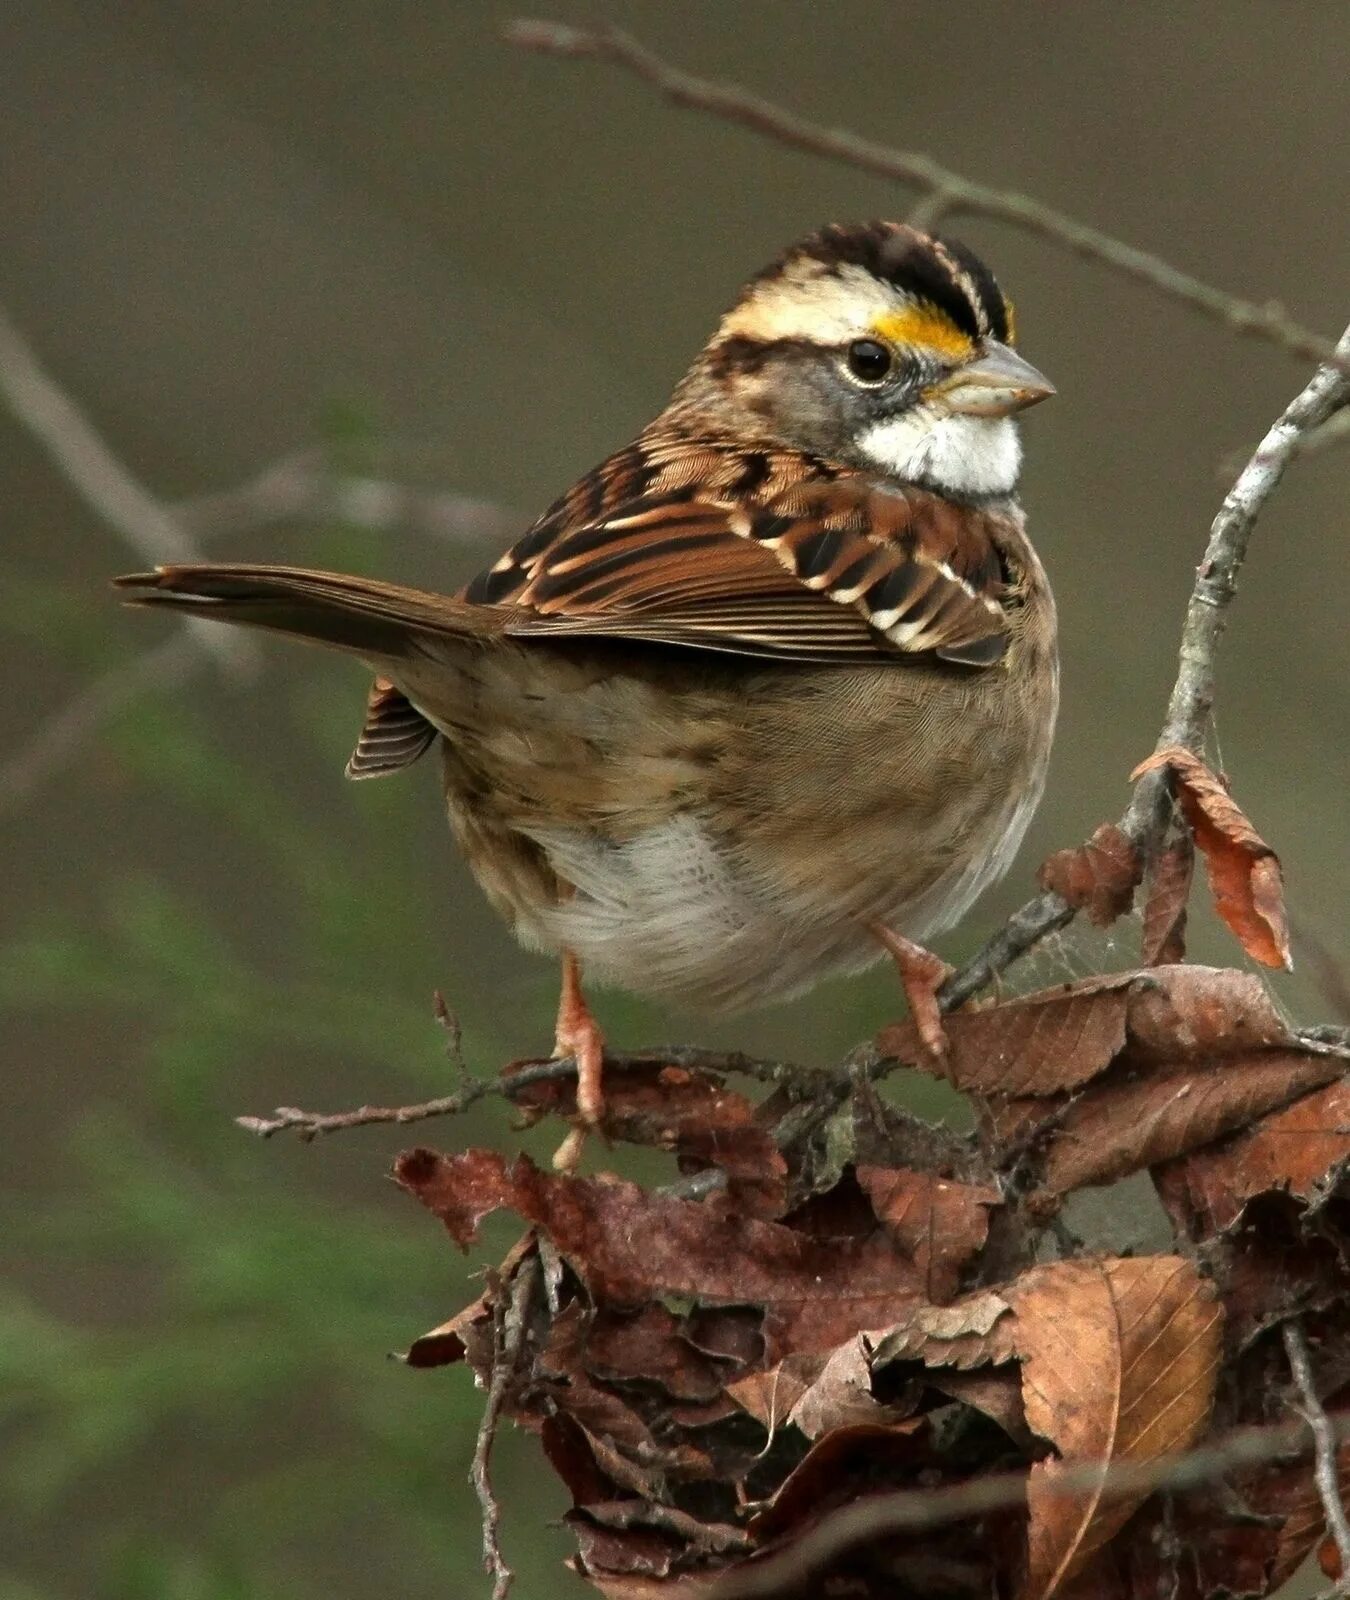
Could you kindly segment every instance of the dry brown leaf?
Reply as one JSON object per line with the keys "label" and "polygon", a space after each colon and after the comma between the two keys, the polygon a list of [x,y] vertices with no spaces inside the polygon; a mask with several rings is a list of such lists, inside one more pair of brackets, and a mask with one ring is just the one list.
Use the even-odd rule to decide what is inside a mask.
{"label": "dry brown leaf", "polygon": [[[688,1600],[706,1593],[720,1592],[716,1588],[720,1580],[718,1574],[693,1574],[682,1571],[665,1577],[646,1577],[635,1572],[624,1576],[612,1576],[599,1567],[588,1566],[583,1555],[566,1563],[587,1581],[604,1600]],[[571,1524],[577,1536],[579,1549],[596,1552],[595,1535],[584,1535],[574,1520]]]}
{"label": "dry brown leaf", "polygon": [[1128,1022],[1129,1054],[1132,1060],[1182,1064],[1248,1055],[1254,1050],[1272,1048],[1302,1049],[1277,1011],[1263,980],[1254,973],[1186,964],[1141,969],[1131,976]]}
{"label": "dry brown leaf", "polygon": [[919,1305],[894,1326],[871,1335],[874,1369],[902,1360],[918,1360],[931,1367],[953,1367],[964,1370],[1012,1361],[1016,1353],[1014,1320],[1011,1305],[1002,1292],[989,1289],[974,1292],[948,1306]]}
{"label": "dry brown leaf", "polygon": [[554,1411],[571,1419],[582,1431],[599,1470],[610,1484],[642,1497],[661,1498],[668,1479],[701,1480],[715,1476],[710,1456],[686,1443],[667,1444],[660,1442],[642,1417],[617,1394],[575,1373],[568,1381],[547,1385],[547,1393]]}
{"label": "dry brown leaf", "polygon": [[1044,890],[1058,893],[1072,908],[1086,910],[1089,920],[1098,927],[1108,926],[1131,909],[1134,891],[1143,877],[1143,862],[1138,850],[1115,824],[1103,824],[1083,845],[1054,852],[1040,867],[1037,879]]}
{"label": "dry brown leaf", "polygon": [[942,1368],[934,1369],[925,1381],[949,1398],[984,1413],[1030,1454],[1031,1437],[1027,1428],[1019,1378],[1014,1368],[1003,1367],[998,1369],[983,1369],[964,1371]]}
{"label": "dry brown leaf", "polygon": [[1178,801],[1205,860],[1216,907],[1249,956],[1267,966],[1290,967],[1289,935],[1279,860],[1234,801],[1220,777],[1190,751],[1174,745],[1156,753],[1132,772],[1132,780],[1161,767],[1170,771]]}
{"label": "dry brown leaf", "polygon": [[683,1543],[670,1535],[648,1528],[611,1529],[591,1521],[585,1507],[564,1518],[576,1538],[578,1547],[577,1568],[608,1600],[638,1600],[671,1593],[682,1581],[675,1575],[683,1549]]}
{"label": "dry brown leaf", "polygon": [[467,1358],[474,1367],[480,1363],[474,1357],[491,1356],[493,1309],[490,1295],[484,1294],[448,1321],[421,1335],[413,1341],[403,1359],[413,1368],[428,1368],[457,1363]]}
{"label": "dry brown leaf", "polygon": [[1045,1195],[1063,1195],[1084,1187],[1109,1183],[1141,1169],[1172,1160],[1213,1141],[1337,1076],[1335,1063],[1324,1057],[1276,1050],[1174,1072],[1153,1066],[1121,1080],[1096,1084],[1060,1113],[1045,1137],[1041,1190]]}
{"label": "dry brown leaf", "polygon": [[[1251,1484],[1244,1495],[1252,1511],[1265,1515],[1277,1515],[1282,1518],[1271,1576],[1271,1587],[1276,1587],[1291,1578],[1321,1538],[1326,1527],[1326,1516],[1311,1462],[1304,1462],[1285,1467],[1277,1467]],[[1350,1443],[1337,1450],[1338,1476],[1342,1497],[1350,1496]],[[1339,1562],[1324,1562],[1319,1553],[1319,1561],[1325,1574],[1333,1579],[1339,1577]],[[1347,1417],[1342,1413],[1333,1417],[1333,1422],[1344,1426]]]}
{"label": "dry brown leaf", "polygon": [[990,1210],[1001,1203],[1000,1193],[991,1187],[972,1185],[905,1168],[860,1165],[855,1168],[855,1179],[867,1194],[877,1218],[913,1262],[923,1284],[926,1298],[934,1304],[949,1301],[958,1290],[961,1274],[984,1245],[988,1235]]}
{"label": "dry brown leaf", "polygon": [[793,1350],[832,1349],[862,1328],[889,1325],[923,1294],[914,1266],[882,1230],[849,1238],[817,1239],[782,1224],[764,1221],[708,1204],[649,1193],[634,1184],[606,1178],[574,1178],[543,1172],[523,1156],[510,1165],[493,1152],[469,1151],[450,1156],[416,1148],[397,1158],[394,1177],[442,1220],[458,1244],[470,1243],[478,1220],[494,1208],[509,1207],[544,1231],[597,1299],[632,1307],[673,1295],[702,1303],[762,1306],[770,1362]]}
{"label": "dry brown leaf", "polygon": [[1188,902],[1194,870],[1194,846],[1190,833],[1182,833],[1158,854],[1151,866],[1148,890],[1144,906],[1140,961],[1146,966],[1173,964],[1184,960]]}
{"label": "dry brown leaf", "polygon": [[1048,1600],[1118,1531],[1146,1495],[1106,1499],[1101,1492],[1066,1495],[1056,1486],[1067,1470],[1087,1462],[1144,1464],[1186,1449],[1203,1432],[1209,1417],[1220,1354],[1222,1314],[1213,1293],[1191,1264],[1181,1258],[1160,1256],[1131,1259],[1107,1258],[1064,1261],[1031,1270],[1004,1291],[1013,1308],[1027,1424],[1057,1447],[1059,1457],[1034,1464],[1028,1479],[1028,1566],[1021,1600]]}
{"label": "dry brown leaf", "polygon": [[[416,1338],[403,1358],[409,1366],[423,1369],[466,1361],[478,1372],[490,1365],[494,1341],[494,1312],[496,1297],[494,1289],[490,1288],[446,1322]],[[534,1252],[536,1243],[533,1233],[528,1232],[517,1241],[497,1268],[494,1276],[498,1283],[510,1281],[525,1258]]]}
{"label": "dry brown leaf", "polygon": [[879,1402],[872,1393],[870,1346],[860,1333],[829,1354],[817,1375],[793,1404],[786,1420],[812,1441],[836,1429],[861,1424],[885,1425],[902,1420],[914,1409],[912,1405],[890,1405]]}
{"label": "dry brown leaf", "polygon": [[1187,1493],[1154,1499],[1061,1592],[1061,1600],[1143,1600],[1147,1597],[1165,1597],[1169,1600],[1229,1600],[1266,1595],[1279,1586],[1273,1577],[1278,1557],[1279,1535],[1275,1523],[1262,1523],[1255,1512],[1244,1509],[1243,1499],[1231,1490],[1220,1496],[1207,1486]]}
{"label": "dry brown leaf", "polygon": [[794,1407],[820,1373],[828,1357],[825,1352],[789,1355],[767,1370],[752,1373],[727,1385],[726,1392],[742,1410],[755,1418],[770,1434],[785,1425]]}
{"label": "dry brown leaf", "polygon": [[[1180,964],[1095,976],[977,1010],[957,1012],[944,1020],[949,1052],[941,1071],[958,1089],[983,1096],[1047,1097],[1082,1087],[1127,1053],[1131,1060],[1182,1063],[1250,1053],[1254,1048],[1299,1047],[1256,974]],[[880,1053],[936,1071],[931,1058],[918,1048],[912,1024],[908,1021],[885,1028],[876,1040]]]}
{"label": "dry brown leaf", "polygon": [[[715,1166],[728,1173],[742,1209],[759,1216],[772,1217],[781,1212],[785,1191],[786,1163],[768,1131],[757,1121],[755,1108],[745,1096],[726,1088],[719,1076],[709,1072],[672,1065],[657,1059],[606,1068],[604,1117],[600,1129],[608,1140],[668,1150],[678,1157],[683,1171]],[[537,1082],[513,1098],[532,1121],[545,1114],[575,1116],[575,1080]]]}
{"label": "dry brown leaf", "polygon": [[1336,1074],[1335,1080],[1264,1117],[1260,1122],[1213,1149],[1197,1151],[1167,1175],[1173,1184],[1182,1187],[1195,1226],[1202,1235],[1211,1235],[1231,1228],[1255,1196],[1281,1190],[1306,1203],[1314,1201],[1350,1160],[1350,1082]]}
{"label": "dry brown leaf", "polygon": [[[949,1048],[941,1072],[960,1090],[979,1094],[1048,1095],[1080,1085],[1100,1073],[1126,1045],[1125,1022],[1131,973],[1084,980],[974,1011],[958,1011],[943,1020]],[[912,1022],[906,1021],[883,1029],[875,1042],[880,1053],[935,1072],[932,1058],[919,1043]]]}
{"label": "dry brown leaf", "polygon": [[608,1382],[624,1383],[638,1381],[659,1386],[670,1398],[702,1405],[714,1401],[724,1390],[730,1364],[713,1359],[695,1348],[684,1335],[683,1322],[662,1305],[649,1303],[633,1313],[602,1306],[587,1328],[579,1362],[590,1375]]}

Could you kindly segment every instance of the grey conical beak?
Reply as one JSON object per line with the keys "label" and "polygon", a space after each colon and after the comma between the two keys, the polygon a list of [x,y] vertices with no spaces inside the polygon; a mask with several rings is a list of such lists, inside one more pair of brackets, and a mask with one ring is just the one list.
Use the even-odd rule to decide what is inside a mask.
{"label": "grey conical beak", "polygon": [[1038,370],[1007,345],[992,339],[985,339],[974,359],[959,368],[929,393],[952,412],[995,417],[1008,415],[1027,408],[1056,393],[1055,386]]}

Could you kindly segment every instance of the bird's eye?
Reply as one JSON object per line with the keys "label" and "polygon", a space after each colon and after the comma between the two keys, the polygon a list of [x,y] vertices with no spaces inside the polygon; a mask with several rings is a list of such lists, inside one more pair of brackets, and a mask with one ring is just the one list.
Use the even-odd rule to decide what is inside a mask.
{"label": "bird's eye", "polygon": [[850,374],[860,383],[875,385],[881,383],[891,372],[893,361],[892,352],[884,345],[873,339],[859,339],[849,345],[846,355],[847,366]]}

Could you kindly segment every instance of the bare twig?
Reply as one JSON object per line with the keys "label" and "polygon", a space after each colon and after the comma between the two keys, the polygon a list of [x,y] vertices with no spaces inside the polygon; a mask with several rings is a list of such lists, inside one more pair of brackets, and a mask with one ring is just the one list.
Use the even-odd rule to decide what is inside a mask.
{"label": "bare twig", "polygon": [[922,153],[891,147],[847,131],[824,127],[754,94],[735,83],[699,78],[664,61],[627,33],[612,27],[590,29],[536,20],[516,20],[504,31],[508,42],[545,55],[610,61],[632,72],[677,106],[699,110],[741,125],[785,145],[915,187],[930,197],[919,214],[928,221],[957,212],[994,218],[1050,240],[1218,320],[1236,332],[1260,336],[1305,359],[1321,362],[1347,360],[1335,354],[1329,340],[1295,322],[1276,302],[1261,304],[1224,292],[1184,272],[1157,255],[1129,245],[1024,194],[973,182]]}
{"label": "bare twig", "polygon": [[705,1522],[675,1507],[639,1498],[591,1505],[584,1508],[584,1515],[591,1521],[605,1527],[618,1529],[649,1527],[672,1532],[700,1554],[722,1554],[745,1551],[752,1547],[753,1542],[749,1532],[730,1524]]}
{"label": "bare twig", "polygon": [[529,1253],[521,1263],[512,1282],[509,1299],[499,1309],[492,1370],[487,1400],[477,1435],[470,1476],[481,1507],[484,1567],[493,1579],[492,1600],[506,1600],[514,1577],[500,1549],[500,1509],[490,1479],[490,1458],[502,1411],[518,1372],[532,1306],[540,1275],[539,1256]]}
{"label": "bare twig", "polygon": [[1340,1490],[1336,1428],[1319,1399],[1314,1382],[1306,1338],[1300,1321],[1288,1320],[1281,1327],[1282,1336],[1288,1362],[1300,1395],[1301,1410],[1313,1435],[1315,1450],[1315,1480],[1326,1518],[1327,1527],[1336,1545],[1340,1558],[1341,1576],[1328,1593],[1338,1597],[1350,1595],[1350,1524]]}
{"label": "bare twig", "polygon": [[396,1107],[366,1105],[347,1112],[315,1113],[292,1107],[278,1107],[270,1117],[240,1116],[234,1120],[240,1127],[265,1139],[283,1131],[292,1131],[306,1143],[318,1137],[358,1127],[380,1124],[404,1125],[433,1118],[461,1114],[483,1098],[491,1096],[513,1097],[516,1092],[538,1083],[565,1081],[576,1077],[576,1060],[569,1058],[527,1067],[516,1073],[490,1079],[473,1079],[454,1093],[420,1103]]}
{"label": "bare twig", "polygon": [[[84,499],[147,562],[198,560],[199,552],[170,512],[144,488],[107,446],[88,419],[47,372],[5,311],[0,307],[0,395],[16,417],[41,444],[66,479]],[[217,663],[235,671],[258,660],[255,642],[190,618],[184,625],[197,647],[213,656]]]}
{"label": "bare twig", "polygon": [[[852,1548],[899,1534],[928,1531],[1024,1504],[1026,1492],[1026,1473],[1012,1472],[973,1478],[945,1488],[904,1490],[859,1500],[826,1517],[800,1539],[758,1561],[736,1567],[719,1582],[693,1590],[707,1600],[754,1600],[801,1587],[804,1579],[825,1569]],[[1082,1462],[1063,1466],[1056,1473],[1055,1492],[1069,1498],[1091,1495],[1105,1502],[1159,1490],[1182,1490],[1210,1483],[1236,1470],[1308,1454],[1311,1441],[1308,1425],[1299,1423],[1237,1430],[1215,1443],[1178,1455],[1141,1462],[1127,1460]],[[1350,1437],[1350,1422],[1327,1419],[1335,1437]]]}
{"label": "bare twig", "polygon": [[[1348,326],[1335,349],[1339,364],[1323,364],[1269,430],[1233,484],[1213,522],[1188,605],[1181,637],[1178,672],[1155,749],[1179,746],[1200,753],[1208,728],[1215,695],[1215,662],[1237,581],[1255,523],[1304,437],[1318,429],[1350,399],[1350,331]],[[1049,891],[1024,904],[939,992],[940,1005],[948,1011],[962,1004],[1048,934],[1069,924],[1076,912],[1061,895]],[[1148,853],[1165,819],[1169,796],[1167,772],[1160,770],[1146,774],[1138,783],[1119,826],[1135,845]]]}
{"label": "bare twig", "polygon": [[[305,1140],[358,1127],[383,1124],[403,1125],[439,1117],[459,1115],[487,1096],[512,1099],[522,1091],[541,1083],[570,1081],[577,1075],[574,1057],[526,1064],[495,1078],[472,1079],[456,1092],[421,1103],[395,1107],[366,1105],[347,1112],[320,1113],[279,1106],[270,1117],[241,1116],[234,1119],[240,1127],[265,1139],[287,1130]],[[627,1055],[606,1053],[605,1066],[609,1071],[668,1065],[727,1075],[749,1076],[767,1084],[785,1087],[808,1099],[812,1088],[835,1078],[827,1070],[750,1057],[743,1054],[679,1046]]]}

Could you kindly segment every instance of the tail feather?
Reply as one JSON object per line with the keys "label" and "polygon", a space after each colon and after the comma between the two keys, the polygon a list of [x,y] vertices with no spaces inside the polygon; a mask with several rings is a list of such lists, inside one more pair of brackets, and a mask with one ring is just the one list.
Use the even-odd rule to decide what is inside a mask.
{"label": "tail feather", "polygon": [[486,641],[502,634],[507,619],[501,611],[462,600],[368,578],[283,566],[231,564],[168,565],[149,572],[115,578],[114,586],[127,591],[126,604],[172,609],[206,619],[265,629],[327,645],[369,659],[395,660],[408,654],[419,638],[434,637]]}

